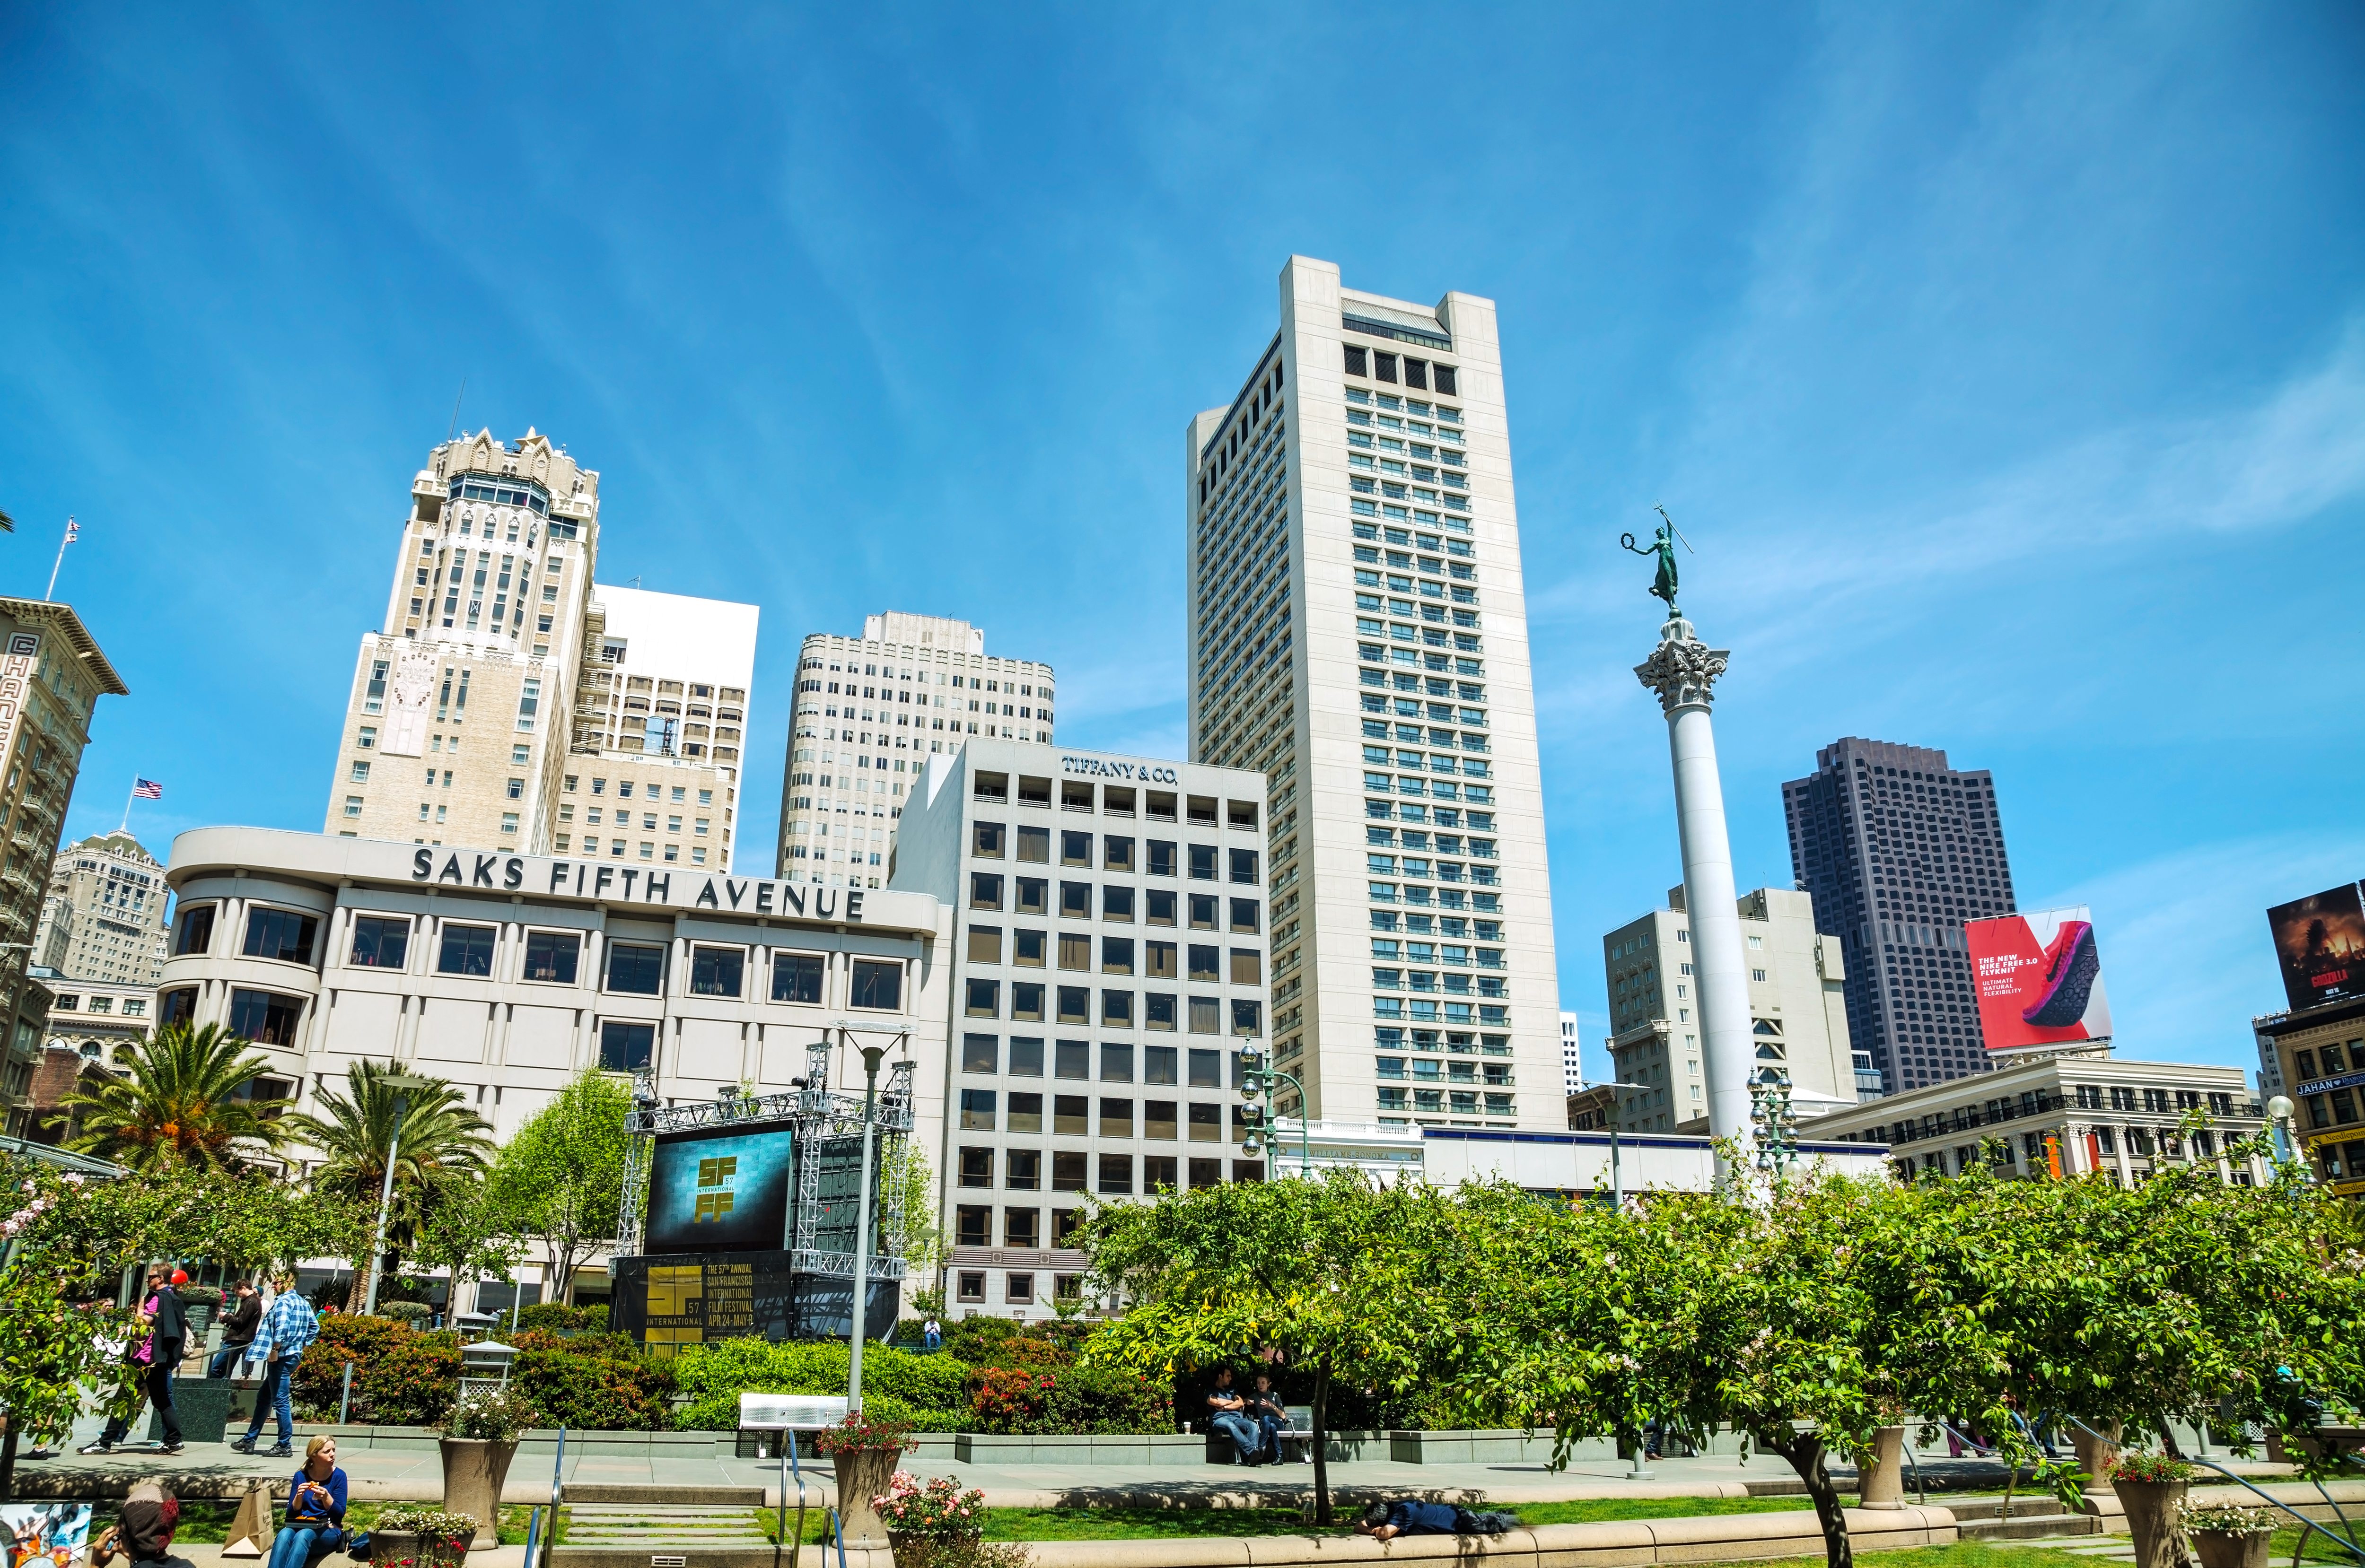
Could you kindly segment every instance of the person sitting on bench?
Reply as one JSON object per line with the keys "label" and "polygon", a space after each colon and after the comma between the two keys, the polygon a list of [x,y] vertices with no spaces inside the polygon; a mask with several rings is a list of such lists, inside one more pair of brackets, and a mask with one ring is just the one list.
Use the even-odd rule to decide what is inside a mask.
{"label": "person sitting on bench", "polygon": [[1232,1386],[1233,1374],[1229,1367],[1217,1368],[1205,1401],[1209,1415],[1209,1431],[1227,1437],[1235,1446],[1239,1464],[1255,1465],[1264,1441],[1258,1425],[1247,1412],[1247,1403]]}
{"label": "person sitting on bench", "polygon": [[1260,1434],[1260,1452],[1269,1454],[1270,1462],[1280,1462],[1283,1457],[1278,1434],[1291,1426],[1288,1413],[1272,1383],[1270,1372],[1261,1371],[1256,1375],[1254,1390],[1248,1395],[1246,1414],[1258,1424]]}
{"label": "person sitting on bench", "polygon": [[1356,1527],[1356,1533],[1384,1541],[1401,1536],[1479,1534],[1496,1535],[1518,1526],[1517,1516],[1507,1512],[1474,1511],[1452,1505],[1407,1499],[1390,1503],[1374,1502],[1367,1506]]}

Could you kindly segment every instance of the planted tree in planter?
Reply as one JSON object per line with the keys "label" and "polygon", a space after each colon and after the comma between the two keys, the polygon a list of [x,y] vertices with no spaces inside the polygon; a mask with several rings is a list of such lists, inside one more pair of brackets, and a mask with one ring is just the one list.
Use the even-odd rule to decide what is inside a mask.
{"label": "planted tree in planter", "polygon": [[1378,1187],[1358,1171],[1332,1170],[1317,1179],[1226,1184],[1140,1204],[1095,1205],[1081,1226],[1077,1242],[1093,1257],[1092,1287],[1102,1299],[1131,1302],[1130,1310],[1086,1341],[1085,1365],[1114,1366],[1161,1382],[1273,1347],[1298,1369],[1311,1371],[1317,1524],[1332,1523],[1327,1458],[1328,1394],[1335,1378],[1401,1390],[1437,1371],[1457,1331],[1458,1303],[1438,1286],[1441,1256],[1457,1234],[1450,1197],[1428,1186]]}

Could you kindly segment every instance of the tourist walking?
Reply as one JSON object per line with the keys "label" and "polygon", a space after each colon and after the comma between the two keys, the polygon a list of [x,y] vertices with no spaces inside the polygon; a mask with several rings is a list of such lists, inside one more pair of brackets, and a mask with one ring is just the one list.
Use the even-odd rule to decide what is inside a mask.
{"label": "tourist walking", "polygon": [[[183,1439],[174,1402],[173,1380],[185,1348],[185,1316],[166,1263],[151,1264],[147,1273],[148,1293],[139,1310],[145,1338],[135,1338],[131,1351],[140,1391],[154,1407],[163,1426],[163,1452],[169,1455],[183,1451]],[[118,1404],[97,1440],[79,1450],[86,1454],[109,1452],[127,1437],[140,1406],[128,1399]]]}
{"label": "tourist walking", "polygon": [[293,1275],[282,1274],[276,1282],[277,1294],[262,1316],[247,1358],[250,1363],[261,1362],[263,1374],[249,1430],[242,1439],[230,1445],[236,1452],[253,1453],[268,1409],[276,1415],[277,1442],[270,1457],[294,1458],[290,1378],[305,1350],[319,1336],[319,1321],[312,1308],[296,1290]]}

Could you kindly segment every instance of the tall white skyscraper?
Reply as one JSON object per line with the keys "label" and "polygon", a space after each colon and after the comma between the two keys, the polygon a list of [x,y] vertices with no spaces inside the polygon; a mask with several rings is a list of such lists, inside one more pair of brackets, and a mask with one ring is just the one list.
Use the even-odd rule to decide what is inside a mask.
{"label": "tall white skyscraper", "polygon": [[1577,1014],[1564,1011],[1560,1014],[1560,1023],[1564,1088],[1565,1093],[1574,1094],[1585,1088]]}
{"label": "tall white skyscraper", "polygon": [[810,633],[801,645],[786,765],[775,875],[789,881],[879,889],[890,873],[894,830],[926,756],[957,754],[970,735],[1049,745],[1052,739],[1053,671],[1047,664],[986,655],[983,631],[959,620],[892,611],[866,617],[861,637]]}
{"label": "tall white skyscraper", "polygon": [[1553,936],[1518,525],[1494,304],[1452,292],[1432,308],[1343,288],[1335,264],[1293,256],[1280,276],[1280,325],[1228,405],[1197,415],[1185,436],[1192,623],[1193,760],[1268,775],[1272,1025],[1280,1066],[1306,1083],[1307,1115],[1336,1121],[1560,1127],[1564,1119]]}

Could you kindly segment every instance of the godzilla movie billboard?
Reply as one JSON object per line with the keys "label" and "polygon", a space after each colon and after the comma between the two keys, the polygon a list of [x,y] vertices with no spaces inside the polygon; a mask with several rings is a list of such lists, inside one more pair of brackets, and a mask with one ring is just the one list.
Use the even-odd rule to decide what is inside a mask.
{"label": "godzilla movie billboard", "polygon": [[2295,1011],[2326,1002],[2365,997],[2365,908],[2361,908],[2359,884],[2349,883],[2268,911],[2268,915],[2290,1007]]}
{"label": "godzilla movie billboard", "polygon": [[1964,929],[1970,954],[1984,1044],[1991,1051],[2109,1038],[2113,1029],[2089,908],[2083,906],[1968,922]]}

